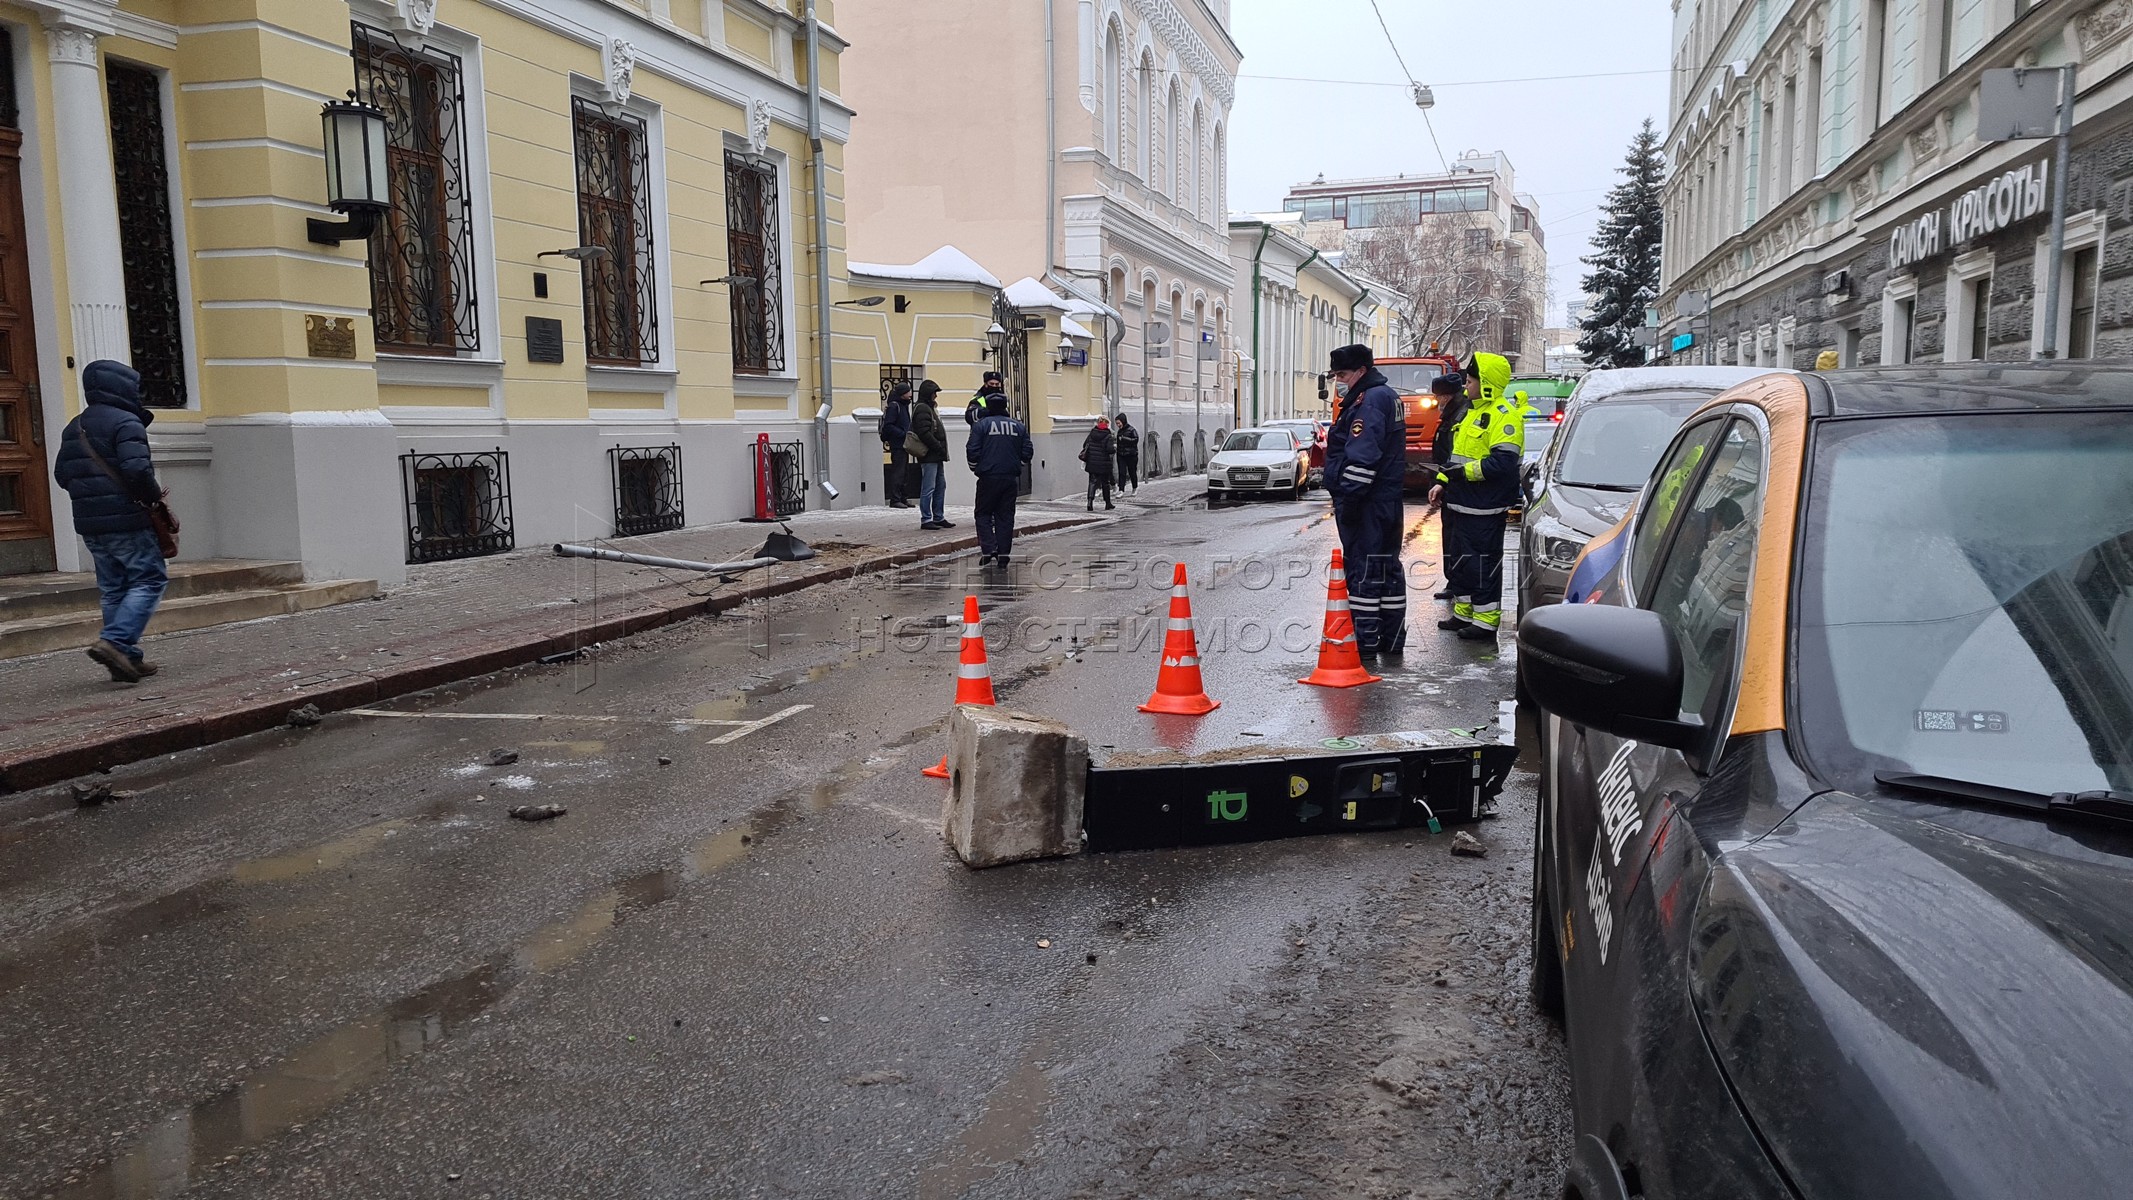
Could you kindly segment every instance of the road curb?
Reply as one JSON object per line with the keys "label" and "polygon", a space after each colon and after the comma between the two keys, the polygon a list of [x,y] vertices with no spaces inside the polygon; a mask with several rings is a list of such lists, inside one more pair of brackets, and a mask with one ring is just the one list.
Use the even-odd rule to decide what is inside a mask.
{"label": "road curb", "polygon": [[[286,692],[264,700],[242,700],[210,712],[184,712],[70,738],[59,738],[9,751],[0,761],[0,795],[20,792],[116,766],[225,741],[283,726],[291,709],[310,703],[323,713],[373,705],[402,695],[464,681],[702,616],[717,615],[751,601],[779,597],[809,588],[892,570],[978,547],[973,534],[704,597],[689,596],[660,600],[574,628],[506,632],[458,652],[431,653],[405,665],[360,674],[300,692]],[[1101,523],[1077,516],[1016,529],[1018,538]]]}

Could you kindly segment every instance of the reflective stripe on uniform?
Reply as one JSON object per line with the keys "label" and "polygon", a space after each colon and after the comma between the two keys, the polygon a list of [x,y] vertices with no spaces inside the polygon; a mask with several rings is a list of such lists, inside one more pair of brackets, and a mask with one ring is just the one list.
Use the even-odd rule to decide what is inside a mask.
{"label": "reflective stripe on uniform", "polygon": [[1448,510],[1465,515],[1495,515],[1507,513],[1509,507],[1483,508],[1477,508],[1451,504],[1444,505]]}

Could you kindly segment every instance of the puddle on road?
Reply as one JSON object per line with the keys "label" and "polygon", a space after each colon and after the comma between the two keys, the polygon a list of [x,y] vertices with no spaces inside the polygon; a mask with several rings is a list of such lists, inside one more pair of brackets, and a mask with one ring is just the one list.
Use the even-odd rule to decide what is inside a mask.
{"label": "puddle on road", "polygon": [[1036,1148],[1037,1137],[1051,1102],[1048,1076],[1043,1065],[1050,1048],[1044,1044],[1032,1044],[1025,1052],[1016,1072],[987,1094],[981,1114],[919,1179],[918,1200],[956,1200],[975,1186],[988,1181]]}
{"label": "puddle on road", "polygon": [[316,872],[340,867],[376,849],[394,834],[414,824],[411,819],[395,819],[359,828],[343,836],[318,845],[280,855],[253,859],[237,863],[229,877],[231,881],[244,885],[286,881]]}
{"label": "puddle on road", "polygon": [[[512,950],[320,1036],[219,1095],[159,1121],[113,1161],[75,1175],[54,1194],[66,1200],[160,1200],[182,1192],[236,1156],[326,1113],[341,1100],[382,1077],[394,1063],[428,1053],[497,1006],[522,984],[576,962],[619,925],[680,895],[688,885],[738,863],[797,818],[802,796],[808,812],[827,811],[862,783],[905,761],[896,753],[938,732],[938,723],[884,743],[880,753],[842,765],[822,782],[791,789],[742,824],[692,846],[678,865],[632,876],[588,899],[574,913],[540,928]],[[220,879],[121,914],[133,921],[187,919],[229,907],[229,900],[213,894],[230,881]],[[966,1139],[975,1154],[998,1155],[1023,1128],[1005,1116],[979,1125]],[[322,847],[273,859],[277,863],[320,858]],[[327,845],[345,848],[359,837],[350,835]],[[1034,1086],[1042,1102],[1044,1082],[1040,1072]]]}

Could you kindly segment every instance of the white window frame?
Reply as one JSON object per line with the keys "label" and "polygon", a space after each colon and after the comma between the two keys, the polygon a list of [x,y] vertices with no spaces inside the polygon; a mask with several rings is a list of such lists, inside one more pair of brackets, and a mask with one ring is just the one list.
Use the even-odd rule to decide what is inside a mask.
{"label": "white window frame", "polygon": [[[175,281],[178,303],[183,375],[187,392],[185,406],[157,411],[200,411],[204,401],[199,374],[200,346],[196,329],[192,270],[194,261],[188,244],[182,165],[182,148],[177,132],[178,97],[172,69],[121,55],[106,55],[107,59],[153,75],[157,78],[165,156]],[[25,209],[29,207],[26,175],[24,179]],[[22,152],[26,159],[30,146],[26,135]]]}
{"label": "white window frame", "polygon": [[1796,318],[1787,316],[1778,322],[1776,328],[1776,360],[1774,366],[1785,369],[1795,369],[1796,337]]}
{"label": "white window frame", "polygon": [[[2092,211],[2068,216],[2063,251],[2057,330],[2053,350],[2055,358],[2064,358],[2070,346],[2071,308],[2074,290],[2073,264],[2079,251],[2098,248],[2096,271],[2101,272],[2104,256],[2101,252],[2107,223],[2103,212]],[[2047,233],[2037,239],[2034,265],[2031,348],[2033,356],[2040,356],[2043,348],[2043,318],[2048,281],[2049,237]]]}
{"label": "white window frame", "polygon": [[1758,327],[1756,335],[1756,346],[1755,367],[1764,368],[1776,366],[1776,334],[1772,325],[1765,323]]}
{"label": "white window frame", "polygon": [[[1902,365],[1910,355],[1915,323],[1918,286],[1915,276],[1905,274],[1890,279],[1884,288],[1881,309],[1881,328],[1880,365]],[[1904,303],[1911,303],[1910,320],[1899,325],[1897,317]]]}
{"label": "white window frame", "polygon": [[[1946,286],[1947,335],[1944,339],[1943,361],[1951,363],[1981,360],[1989,351],[1989,346],[1979,347],[1971,344],[1977,313],[1973,285],[1982,280],[1989,282],[1994,272],[1995,254],[1990,248],[1981,248],[1964,254],[1953,260],[1948,271]],[[1989,310],[1989,293],[1986,302]]]}
{"label": "white window frame", "polygon": [[[788,415],[799,416],[798,388],[804,352],[796,352],[795,347],[807,344],[799,337],[794,232],[795,219],[793,186],[794,166],[791,157],[771,146],[756,156],[745,139],[728,131],[723,140],[723,147],[774,164],[779,192],[778,218],[779,260],[781,275],[782,318],[787,349],[783,370],[766,374],[731,373],[736,394],[759,398],[786,398]],[[720,254],[724,253],[725,222],[722,213],[718,226],[720,233]],[[765,410],[750,410],[750,416],[760,416]]]}
{"label": "white window frame", "polygon": [[[609,392],[641,392],[657,403],[647,403],[643,411],[662,410],[669,417],[677,415],[678,350],[673,301],[674,279],[672,226],[668,208],[668,183],[662,106],[636,93],[619,110],[644,122],[652,224],[654,269],[659,273],[654,295],[655,315],[660,332],[658,360],[638,366],[586,365],[588,389]],[[571,97],[588,99],[614,112],[603,83],[574,73],[571,77]],[[572,220],[576,221],[575,138],[573,134],[571,164],[573,173],[570,192]],[[634,412],[640,410],[597,410],[604,419],[612,411]]]}
{"label": "white window frame", "polygon": [[424,387],[463,390],[482,399],[478,404],[446,407],[385,405],[388,417],[398,423],[419,422],[428,416],[455,419],[481,414],[500,417],[504,411],[502,379],[504,364],[486,115],[486,97],[481,40],[474,35],[439,23],[417,40],[393,27],[394,6],[375,0],[352,0],[348,19],[407,41],[434,46],[459,58],[464,110],[459,116],[465,136],[465,175],[470,203],[469,236],[474,239],[476,324],[481,350],[473,354],[441,355],[400,354],[387,350],[376,353],[377,382],[382,386]]}

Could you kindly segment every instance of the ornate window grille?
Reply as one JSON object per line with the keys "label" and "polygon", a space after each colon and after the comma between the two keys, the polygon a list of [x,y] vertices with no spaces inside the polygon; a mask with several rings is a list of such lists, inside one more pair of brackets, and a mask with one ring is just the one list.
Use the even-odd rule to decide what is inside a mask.
{"label": "ornate window grille", "polygon": [[663,447],[638,448],[616,447],[609,450],[615,503],[615,526],[618,537],[681,529],[684,524],[681,448],[676,444]]}
{"label": "ornate window grille", "polygon": [[805,445],[800,441],[780,443],[754,443],[749,446],[751,480],[756,478],[765,446],[768,451],[774,514],[781,517],[805,511],[808,482],[805,476]]}
{"label": "ornate window grille", "polygon": [[786,367],[777,175],[774,165],[728,150],[725,157],[732,340],[735,371],[746,373],[782,372]]}
{"label": "ornate window grille", "polygon": [[140,373],[143,402],[152,407],[183,408],[188,402],[178,274],[172,218],[161,79],[156,72],[115,62],[105,65],[132,362]]}
{"label": "ornate window grille", "polygon": [[509,551],[515,546],[507,453],[499,449],[479,454],[406,454],[401,456],[403,496],[408,518],[408,563],[419,563],[483,556]]}
{"label": "ornate window grille", "polygon": [[573,104],[575,154],[581,244],[606,248],[607,254],[581,263],[588,360],[597,364],[635,366],[655,363],[660,359],[647,123],[626,113],[610,116],[597,103],[578,97]]}
{"label": "ornate window grille", "polygon": [[386,32],[354,24],[353,41],[357,98],[385,110],[388,123],[386,156],[392,208],[369,240],[373,316],[377,346],[386,350],[424,355],[480,351],[472,213],[466,165],[465,102],[460,58],[431,48],[411,51]]}

